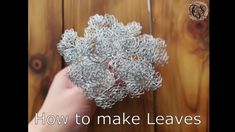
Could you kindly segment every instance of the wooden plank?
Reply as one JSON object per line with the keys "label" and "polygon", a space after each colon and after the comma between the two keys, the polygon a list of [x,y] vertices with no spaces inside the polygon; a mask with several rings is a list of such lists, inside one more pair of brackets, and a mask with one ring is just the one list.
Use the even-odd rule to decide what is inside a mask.
{"label": "wooden plank", "polygon": [[62,31],[62,0],[29,0],[29,12],[28,17],[29,15],[28,23],[29,21],[28,30],[28,47],[29,45],[28,53],[29,51],[28,60],[29,64],[28,73],[29,77],[28,88],[29,91],[28,96],[28,104],[29,102],[28,111],[28,120],[31,120],[34,115],[38,111],[42,104],[46,95],[51,82],[55,74],[61,67],[61,58],[57,52],[56,45],[59,42]]}
{"label": "wooden plank", "polygon": [[[104,13],[113,14],[120,21],[126,23],[134,20],[140,22],[143,27],[143,32],[147,33],[149,32],[148,27],[148,20],[147,5],[146,1],[140,0],[64,0],[64,25],[65,29],[73,28],[77,31],[80,36],[83,36],[84,29],[87,25],[89,17],[95,14],[106,14]],[[89,129],[90,132],[98,131],[107,132],[118,132],[123,131],[121,132],[134,131],[141,131],[154,132],[154,126],[150,126],[146,124],[146,113],[153,114],[153,97],[151,92],[147,92],[146,94],[137,99],[130,99],[129,97],[125,99],[121,102],[119,102],[111,109],[101,110],[103,109],[98,108],[96,112],[94,117],[97,117],[97,115],[111,115],[109,116],[117,115],[122,116],[123,111],[127,115],[139,115],[142,121],[140,125],[108,125],[109,124],[103,125],[98,125],[95,118],[93,119]]]}
{"label": "wooden plank", "polygon": [[[190,1],[186,0],[152,0],[153,18],[153,34],[158,37],[165,39],[168,46],[169,64],[164,67],[159,67],[163,77],[163,87],[156,92],[156,113],[159,115],[168,115],[179,116],[192,115],[190,116],[200,115],[201,124],[197,126],[195,125],[187,125],[184,123],[181,125],[160,125],[157,126],[157,131],[162,132],[202,132],[209,131],[209,123],[208,114],[209,108],[208,104],[209,96],[209,62],[208,58],[209,54],[208,25],[208,20],[202,21],[194,21],[189,18],[188,13],[188,5]],[[208,3],[208,0],[204,0]]]}

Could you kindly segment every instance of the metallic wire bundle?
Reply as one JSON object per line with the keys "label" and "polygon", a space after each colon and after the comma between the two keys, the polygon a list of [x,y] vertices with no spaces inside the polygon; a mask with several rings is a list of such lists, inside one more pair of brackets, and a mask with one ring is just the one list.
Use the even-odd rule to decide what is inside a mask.
{"label": "metallic wire bundle", "polygon": [[59,44],[57,45],[59,53],[64,57],[64,59],[71,67],[68,73],[70,80],[75,84],[83,89],[86,96],[91,99],[95,99],[97,106],[104,108],[110,108],[118,101],[120,101],[128,95],[131,97],[139,97],[146,90],[155,90],[161,86],[162,80],[160,73],[154,70],[154,64],[166,64],[168,59],[165,41],[159,38],[153,38],[153,36],[145,34],[141,35],[141,27],[139,23],[135,22],[128,23],[127,25],[117,21],[115,17],[112,15],[105,14],[104,16],[98,15],[91,16],[88,22],[88,26],[85,30],[84,37],[78,37],[76,32],[72,29],[65,31]]}

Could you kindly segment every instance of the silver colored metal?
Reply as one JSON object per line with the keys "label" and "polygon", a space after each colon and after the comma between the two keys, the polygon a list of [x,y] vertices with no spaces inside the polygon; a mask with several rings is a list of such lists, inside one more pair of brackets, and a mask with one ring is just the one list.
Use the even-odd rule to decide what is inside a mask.
{"label": "silver colored metal", "polygon": [[154,38],[153,36],[146,34],[141,35],[141,30],[142,28],[140,24],[136,22],[132,22],[125,25],[117,20],[113,15],[104,14],[106,15],[97,15],[91,16],[88,22],[88,26],[85,30],[84,37],[78,37],[77,33],[72,29],[66,30],[57,46],[59,52],[64,58],[65,62],[71,65],[71,67],[68,73],[70,80],[75,84],[83,89],[86,96],[90,99],[94,99],[98,107],[106,108],[110,108],[118,101],[120,101],[128,95],[131,97],[138,97],[143,94],[145,90],[155,90],[161,86],[162,80],[160,73],[154,70],[154,65],[159,63],[163,65],[167,63],[168,58],[165,41],[159,38]]}

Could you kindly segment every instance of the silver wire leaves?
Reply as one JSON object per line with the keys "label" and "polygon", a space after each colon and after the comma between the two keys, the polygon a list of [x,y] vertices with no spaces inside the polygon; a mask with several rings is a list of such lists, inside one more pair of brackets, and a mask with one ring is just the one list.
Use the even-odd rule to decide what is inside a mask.
{"label": "silver wire leaves", "polygon": [[94,99],[98,107],[106,108],[110,108],[118,101],[120,101],[128,95],[131,97],[138,97],[143,94],[145,90],[155,90],[161,86],[162,80],[160,73],[154,70],[154,64],[166,64],[168,59],[165,41],[159,38],[153,38],[153,36],[145,34],[141,35],[140,36],[142,27],[138,22],[132,22],[125,25],[117,20],[113,15],[104,14],[106,15],[97,15],[91,16],[88,22],[88,26],[85,30],[84,37],[78,37],[76,32],[72,29],[65,31],[59,44],[57,45],[59,53],[63,56],[66,62],[71,65],[70,71],[68,72],[69,78],[72,82],[83,89],[86,96],[90,99]]}

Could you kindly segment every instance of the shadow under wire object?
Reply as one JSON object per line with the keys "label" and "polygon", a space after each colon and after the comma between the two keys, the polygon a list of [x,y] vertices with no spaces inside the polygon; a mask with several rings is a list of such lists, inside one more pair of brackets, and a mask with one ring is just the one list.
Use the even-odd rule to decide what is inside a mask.
{"label": "shadow under wire object", "polygon": [[119,21],[112,15],[105,14],[104,16],[100,15],[94,15],[89,18],[88,25],[85,29],[84,37],[79,37],[73,29],[66,30],[57,46],[60,55],[64,57],[65,62],[71,66],[68,72],[69,79],[75,84],[83,89],[85,95],[90,99],[94,99],[97,106],[102,107],[103,109],[112,107],[117,101],[121,101],[128,95],[131,97],[138,97],[143,94],[147,90],[155,90],[161,86],[162,80],[160,73],[154,70],[154,65],[159,63],[163,65],[167,63],[168,58],[165,41],[159,38],[155,38],[151,35],[145,34],[141,34],[141,30],[142,28],[140,24],[136,22],[131,22],[126,25]]}

